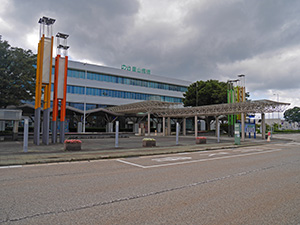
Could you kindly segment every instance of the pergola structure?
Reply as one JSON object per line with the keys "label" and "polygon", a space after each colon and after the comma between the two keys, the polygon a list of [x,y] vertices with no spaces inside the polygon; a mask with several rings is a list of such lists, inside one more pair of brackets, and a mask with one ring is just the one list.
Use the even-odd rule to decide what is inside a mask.
{"label": "pergola structure", "polygon": [[135,103],[128,104],[117,106],[106,108],[111,111],[124,114],[128,114],[132,113],[133,114],[140,113],[155,112],[159,110],[166,110],[170,109],[181,108],[183,107],[181,103],[171,103],[165,102],[155,101],[149,100],[151,101],[143,101]]}
{"label": "pergola structure", "polygon": [[[183,133],[185,136],[186,124],[186,118],[191,117],[195,117],[195,135],[196,137],[198,132],[197,127],[198,116],[212,116],[216,117],[217,124],[220,116],[224,115],[241,114],[242,122],[242,130],[244,130],[245,123],[244,119],[244,115],[248,113],[261,113],[262,125],[262,138],[265,139],[265,113],[279,112],[283,112],[290,103],[277,102],[268,100],[258,100],[256,101],[250,101],[237,103],[212,105],[195,107],[183,107],[182,104],[161,102],[157,101],[146,101],[135,103],[112,107],[108,108],[108,110],[117,113],[125,114],[144,113],[148,113],[148,127],[150,127],[150,115],[152,114],[163,118],[163,135],[165,135],[165,118],[168,118],[168,129],[170,129],[170,118],[183,118]],[[242,140],[244,140],[244,132],[242,132]],[[148,135],[150,135],[150,129],[148,129]]]}

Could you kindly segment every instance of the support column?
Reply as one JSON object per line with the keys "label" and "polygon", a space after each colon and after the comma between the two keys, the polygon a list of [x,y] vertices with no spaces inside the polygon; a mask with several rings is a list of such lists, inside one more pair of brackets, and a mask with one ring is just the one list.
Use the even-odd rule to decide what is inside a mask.
{"label": "support column", "polygon": [[50,108],[46,108],[48,109],[44,109],[43,116],[43,129],[42,140],[43,144],[48,145],[49,145],[49,133],[50,117]]}
{"label": "support column", "polygon": [[179,124],[180,123],[176,122],[176,145],[180,144],[179,143],[179,137],[180,129]]}
{"label": "support column", "polygon": [[215,118],[215,135],[217,138],[219,133],[218,129],[219,127],[218,126],[219,120],[217,115]]}
{"label": "support column", "polygon": [[137,123],[135,123],[133,127],[133,131],[135,134],[139,133],[139,124]]}
{"label": "support column", "polygon": [[163,117],[163,136],[166,136],[165,129],[166,131],[165,121],[165,117]]}
{"label": "support column", "polygon": [[34,144],[39,145],[40,143],[40,130],[41,120],[40,122],[41,114],[41,109],[40,107],[35,109],[34,124]]}
{"label": "support column", "polygon": [[183,118],[183,136],[186,136],[186,118]]}
{"label": "support column", "polygon": [[57,121],[52,121],[52,143],[56,143],[57,141]]}
{"label": "support column", "polygon": [[65,139],[65,121],[60,121],[60,143],[64,143]]}
{"label": "support column", "polygon": [[55,59],[55,65],[54,82],[53,100],[52,123],[52,143],[56,143],[57,141],[57,130],[58,108],[58,98],[57,93],[58,85],[59,61],[60,55],[57,55]]}
{"label": "support column", "polygon": [[195,138],[197,138],[198,134],[198,119],[196,114],[195,119]]}
{"label": "support column", "polygon": [[109,122],[106,127],[106,132],[111,133],[113,132],[113,123],[111,122]]}
{"label": "support column", "polygon": [[217,141],[219,144],[220,140],[220,129],[219,118],[220,117],[216,116],[216,121],[215,119],[216,123],[216,133]]}
{"label": "support column", "polygon": [[242,133],[241,141],[245,141],[245,118],[244,113],[241,113],[241,135]]}
{"label": "support column", "polygon": [[162,129],[161,124],[162,123],[158,123],[157,126],[157,133],[161,133],[161,127]]}
{"label": "support column", "polygon": [[167,122],[167,128],[168,130],[167,135],[170,136],[171,134],[171,121],[170,117],[168,117]]}
{"label": "support column", "polygon": [[12,134],[13,141],[17,141],[18,139],[18,133],[19,121],[16,121],[16,119],[13,123],[13,136]]}
{"label": "support column", "polygon": [[115,133],[115,148],[118,148],[119,146],[119,121],[116,121],[116,126],[115,130],[116,128]]}
{"label": "support column", "polygon": [[148,112],[148,136],[150,136],[150,112]]}
{"label": "support column", "polygon": [[34,144],[39,145],[40,143],[40,137],[41,117],[41,101],[42,81],[42,76],[43,56],[42,51],[43,47],[43,37],[39,42],[38,47],[37,62],[36,75],[36,79],[35,98],[35,105],[34,124]]}
{"label": "support column", "polygon": [[24,128],[23,143],[23,152],[26,152],[24,153],[28,152],[28,131],[29,127],[28,129],[29,123],[29,119],[25,118],[24,121]]}
{"label": "support column", "polygon": [[265,123],[265,113],[261,113],[261,126],[262,138],[264,141],[266,136],[265,135],[266,128]]}
{"label": "support column", "polygon": [[0,121],[0,131],[5,131],[5,121]]}

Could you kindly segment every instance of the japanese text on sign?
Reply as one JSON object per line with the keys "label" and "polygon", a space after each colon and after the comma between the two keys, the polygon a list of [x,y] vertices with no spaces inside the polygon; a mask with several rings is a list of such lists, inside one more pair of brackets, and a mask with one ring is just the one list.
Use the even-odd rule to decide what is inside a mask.
{"label": "japanese text on sign", "polygon": [[130,66],[122,65],[121,68],[123,70],[131,71],[134,72],[146,74],[150,74],[151,71],[148,69],[143,68],[139,68],[135,66]]}

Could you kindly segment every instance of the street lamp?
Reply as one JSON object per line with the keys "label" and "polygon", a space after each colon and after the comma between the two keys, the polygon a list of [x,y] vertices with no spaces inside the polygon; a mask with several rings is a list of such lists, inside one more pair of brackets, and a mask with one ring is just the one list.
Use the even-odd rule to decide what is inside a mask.
{"label": "street lamp", "polygon": [[196,80],[196,108],[198,105],[198,82]]}
{"label": "street lamp", "polygon": [[86,86],[87,74],[87,63],[84,63],[85,69],[85,78],[84,83],[85,81],[84,97],[84,110],[83,125],[83,133],[85,133],[85,130],[86,126],[85,128],[86,124],[85,126],[86,120],[86,90],[87,86],[86,88],[87,84]]}
{"label": "street lamp", "polygon": [[[277,93],[272,94],[277,96],[277,102],[279,102],[279,94]],[[280,118],[279,115],[279,110],[278,113],[278,120]]]}

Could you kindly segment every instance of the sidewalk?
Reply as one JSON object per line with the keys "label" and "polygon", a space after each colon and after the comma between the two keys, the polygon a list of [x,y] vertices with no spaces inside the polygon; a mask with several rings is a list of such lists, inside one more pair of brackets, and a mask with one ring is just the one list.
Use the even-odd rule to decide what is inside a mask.
{"label": "sidewalk", "polygon": [[[230,138],[226,136],[221,137],[220,143],[217,143],[217,138],[213,136],[207,136],[207,144],[200,144],[196,145],[194,136],[179,136],[179,145],[176,145],[176,136],[170,136],[166,137],[158,136],[150,136],[156,139],[157,146],[152,148],[142,148],[142,139],[146,137],[129,136],[128,138],[119,138],[119,147],[115,148],[115,138],[87,139],[82,139],[82,151],[63,151],[63,144],[58,144],[42,145],[37,146],[32,143],[32,140],[29,140],[28,153],[23,152],[23,141],[11,142],[0,142],[0,166],[20,165],[44,163],[67,162],[85,160],[94,160],[114,158],[134,157],[139,156],[185,152],[222,149],[268,144],[269,143],[259,137],[256,139],[247,139],[239,145],[234,145],[234,138]],[[282,141],[274,139],[271,143]]]}

